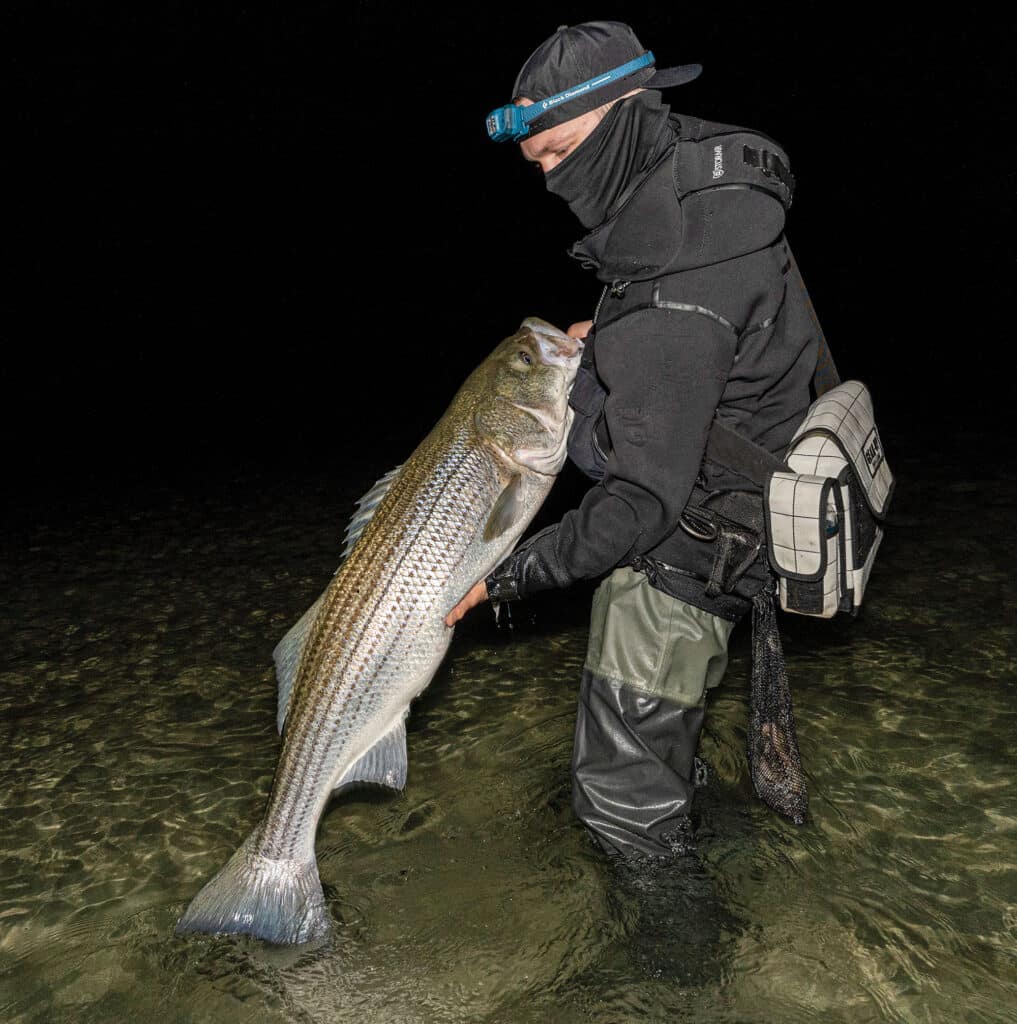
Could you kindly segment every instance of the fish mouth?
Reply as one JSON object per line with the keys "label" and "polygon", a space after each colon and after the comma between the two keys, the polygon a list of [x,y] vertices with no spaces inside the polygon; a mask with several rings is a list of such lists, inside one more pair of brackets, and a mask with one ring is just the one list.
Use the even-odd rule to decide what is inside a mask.
{"label": "fish mouth", "polygon": [[578,360],[584,346],[580,339],[573,338],[547,322],[535,317],[530,317],[523,321],[523,327],[529,330],[534,337],[540,350],[542,361],[548,364],[569,367]]}

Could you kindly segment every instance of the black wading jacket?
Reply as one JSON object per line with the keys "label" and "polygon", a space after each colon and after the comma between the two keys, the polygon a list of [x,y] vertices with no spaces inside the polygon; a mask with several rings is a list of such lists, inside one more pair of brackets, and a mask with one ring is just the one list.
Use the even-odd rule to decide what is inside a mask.
{"label": "black wading jacket", "polygon": [[649,579],[673,595],[728,619],[739,619],[768,576],[763,553],[729,593],[710,596],[704,591],[718,543],[696,538],[678,524],[685,507],[714,501],[721,492],[760,490],[730,469],[703,458],[713,416],[780,456],[812,401],[810,386],[818,353],[818,332],[799,278],[790,269],[790,250],[782,229],[793,186],[786,155],[774,140],[742,128],[671,114],[679,136],[674,146],[630,191],[615,213],[570,250],[606,284],[570,402],[577,413],[569,440],[569,456],[597,482],[561,521],[528,539],[487,578],[491,598],[513,598],[599,576],[625,564],[664,568]]}

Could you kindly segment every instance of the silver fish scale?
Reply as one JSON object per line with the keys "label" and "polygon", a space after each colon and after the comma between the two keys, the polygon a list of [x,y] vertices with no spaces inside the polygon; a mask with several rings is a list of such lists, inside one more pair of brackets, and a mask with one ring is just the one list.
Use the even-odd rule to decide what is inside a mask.
{"label": "silver fish scale", "polygon": [[[312,858],[317,821],[341,773],[368,751],[399,718],[410,701],[424,688],[447,649],[453,631],[444,626],[443,616],[477,578],[491,569],[514,536],[497,545],[483,542],[482,531],[501,487],[491,450],[463,436],[436,439],[432,459],[423,444],[400,473],[330,586],[306,646],[293,694],[273,790],[261,828],[261,852],[274,857]],[[543,500],[544,493],[532,495],[534,505]]]}

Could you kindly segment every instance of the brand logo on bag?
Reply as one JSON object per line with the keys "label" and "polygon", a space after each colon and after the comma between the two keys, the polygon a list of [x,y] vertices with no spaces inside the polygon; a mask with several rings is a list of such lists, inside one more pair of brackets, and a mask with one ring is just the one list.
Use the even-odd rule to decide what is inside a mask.
{"label": "brand logo on bag", "polygon": [[875,426],[864,442],[862,451],[871,476],[875,477],[876,473],[883,461],[884,455],[879,436]]}
{"label": "brand logo on bag", "polygon": [[712,177],[715,179],[723,176],[724,172],[722,161],[722,145],[716,145],[713,151],[714,157]]}

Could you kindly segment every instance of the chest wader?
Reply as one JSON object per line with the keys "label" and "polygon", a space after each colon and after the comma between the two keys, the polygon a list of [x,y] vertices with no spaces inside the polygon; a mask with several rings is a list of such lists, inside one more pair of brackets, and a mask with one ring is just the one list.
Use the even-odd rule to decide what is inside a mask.
{"label": "chest wader", "polygon": [[688,823],[696,781],[695,753],[704,719],[706,689],[720,684],[728,662],[727,645],[734,623],[675,598],[652,586],[645,573],[626,566],[615,570],[598,587],[593,598],[587,655],[581,680],[572,761],[572,804],[575,812],[608,853],[672,854],[682,852],[689,842]]}

